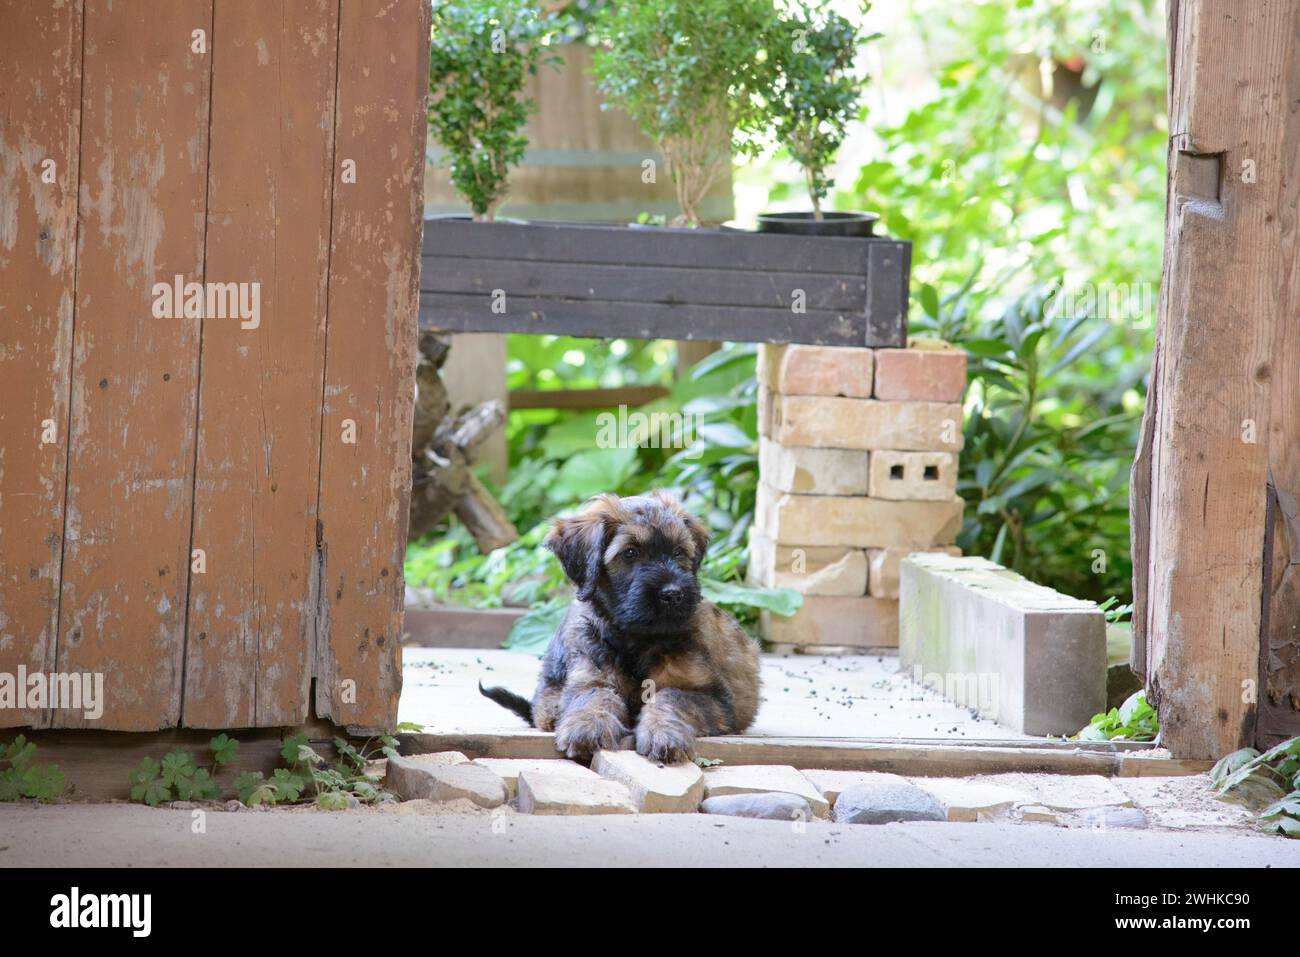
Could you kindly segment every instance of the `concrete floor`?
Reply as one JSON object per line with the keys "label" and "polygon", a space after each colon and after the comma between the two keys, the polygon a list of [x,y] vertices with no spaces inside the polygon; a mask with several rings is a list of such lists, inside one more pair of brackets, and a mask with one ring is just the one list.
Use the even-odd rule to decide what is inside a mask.
{"label": "concrete floor", "polygon": [[145,866],[225,867],[230,866],[715,866],[726,867],[809,866],[1226,867],[1300,867],[1300,841],[1248,833],[1068,829],[1048,825],[917,823],[882,826],[790,823],[695,815],[646,815],[591,817],[540,817],[488,814],[421,815],[377,812],[251,811],[205,813],[206,833],[193,834],[194,812],[123,804],[37,806],[0,804],[0,869],[36,865],[60,867]]}
{"label": "concrete floor", "polygon": [[[764,655],[762,665],[762,702],[756,722],[747,733],[774,736],[871,737],[1025,740],[1029,737],[976,716],[933,691],[913,683],[900,673],[896,656],[848,656]],[[420,723],[429,733],[520,731],[525,727],[518,718],[479,695],[476,684],[503,685],[527,697],[533,693],[540,659],[507,651],[405,647],[403,651],[403,689],[399,705],[399,720]]]}

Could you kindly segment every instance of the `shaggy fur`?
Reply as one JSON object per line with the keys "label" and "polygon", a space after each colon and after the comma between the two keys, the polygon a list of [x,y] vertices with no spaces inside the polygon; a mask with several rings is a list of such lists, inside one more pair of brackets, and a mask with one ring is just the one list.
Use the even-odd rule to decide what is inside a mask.
{"label": "shaggy fur", "polygon": [[595,750],[633,746],[648,759],[673,763],[692,758],[696,736],[738,733],[752,724],[759,698],[759,659],[757,647],[732,618],[701,597],[697,575],[709,540],[705,527],[664,492],[636,497],[599,496],[575,517],[557,519],[544,544],[554,552],[578,591],[544,657],[540,679],[531,702],[500,687],[479,691],[542,730],[555,732],[556,749],[575,759],[588,759]]}

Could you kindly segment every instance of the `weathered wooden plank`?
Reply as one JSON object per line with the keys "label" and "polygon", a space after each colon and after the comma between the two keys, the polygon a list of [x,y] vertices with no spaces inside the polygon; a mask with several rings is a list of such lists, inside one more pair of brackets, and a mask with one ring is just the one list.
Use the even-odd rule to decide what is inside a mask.
{"label": "weathered wooden plank", "polygon": [[[1265,556],[1264,617],[1261,638],[1261,683],[1256,744],[1263,749],[1300,734],[1300,241],[1293,221],[1281,230],[1279,251],[1283,268],[1271,360],[1257,374],[1267,377],[1271,387],[1271,417],[1268,441],[1271,507],[1268,529],[1271,541]],[[1280,193],[1276,205],[1280,217],[1300,208],[1300,121],[1295,117],[1294,106],[1300,102],[1300,68],[1291,63],[1284,79],[1284,102],[1292,104],[1279,149],[1287,170],[1278,186]],[[1291,56],[1300,45],[1300,17],[1294,18],[1289,41]]]}
{"label": "weathered wooden plank", "polygon": [[[14,0],[0,0],[0,273],[4,277],[0,287],[0,673],[48,672],[54,668],[61,567],[74,292],[81,80],[81,2],[53,6]],[[0,727],[43,725],[48,720],[43,708],[0,708]]]}
{"label": "weathered wooden plank", "polygon": [[254,318],[208,316],[203,322],[193,548],[202,550],[203,566],[191,579],[183,724],[188,727],[212,728],[295,725],[308,717],[314,619],[311,588],[314,565],[328,247],[329,243],[337,24],[336,0],[223,0],[215,10],[206,275],[209,282],[244,283],[258,311]]}
{"label": "weathered wooden plank", "polygon": [[1297,267],[1293,244],[1282,244],[1291,216],[1280,188],[1300,175],[1290,127],[1300,121],[1294,111],[1276,105],[1295,102],[1298,64],[1292,56],[1300,26],[1300,4],[1237,4],[1227,0],[1181,1],[1171,13],[1172,114],[1171,196],[1159,345],[1149,402],[1152,440],[1145,612],[1149,693],[1160,714],[1164,742],[1179,758],[1212,759],[1247,743],[1254,737],[1255,708],[1248,690],[1258,678],[1267,476],[1271,444],[1286,438],[1273,433],[1271,382],[1278,323],[1295,321],[1281,310],[1280,291]]}
{"label": "weathered wooden plank", "polygon": [[759,272],[772,271],[865,275],[867,268],[867,251],[873,243],[896,243],[884,238],[805,237],[734,230],[647,228],[565,223],[475,223],[460,219],[436,218],[426,222],[422,254],[429,257],[490,258],[535,262],[650,266]]}
{"label": "weathered wooden plank", "polygon": [[330,262],[319,512],[319,615],[316,643],[316,715],[354,728],[393,727],[401,684],[400,647],[404,598],[403,569],[410,485],[410,454],[426,114],[430,8],[423,0],[396,0],[381,8],[358,0],[343,0],[340,11],[333,222]]}
{"label": "weathered wooden plank", "polygon": [[796,302],[811,311],[862,311],[868,291],[864,274],[796,273],[778,270],[754,272],[726,269],[706,272],[682,267],[644,266],[634,262],[622,265],[536,262],[501,259],[473,259],[430,256],[422,261],[421,290],[426,292],[490,296],[498,288],[508,297],[537,295],[555,298],[599,301],[609,303],[648,303],[718,305],[773,308],[789,311]]}
{"label": "weathered wooden plank", "polygon": [[[985,741],[942,742],[931,740],[904,740],[747,736],[701,737],[697,742],[697,756],[730,764],[781,764],[803,769],[869,770],[916,776],[958,776],[1012,772],[1120,775],[1124,750],[1074,742],[1062,746],[1040,741],[1013,742]],[[412,754],[458,751],[469,757],[546,759],[556,757],[553,734],[531,731],[508,734],[399,734],[401,753]],[[1187,773],[1185,768],[1169,768],[1173,774]],[[1139,744],[1137,750],[1151,747]],[[1151,758],[1153,766],[1161,759]]]}
{"label": "weathered wooden plank", "polygon": [[426,292],[420,294],[420,328],[461,332],[510,332],[600,338],[624,337],[646,339],[660,338],[803,343],[843,346],[883,346],[895,344],[867,340],[863,317],[846,313],[816,312],[795,315],[788,309],[723,306],[685,306],[654,303],[579,301],[506,296],[506,312],[493,311],[491,294],[472,295]]}
{"label": "weathered wooden plank", "polygon": [[[207,164],[210,56],[193,48],[196,29],[211,37],[211,0],[142,5],[87,0],[84,21],[80,218],[64,571],[56,668],[63,671],[103,673],[106,701],[99,728],[146,730],[175,725],[180,714],[192,486],[199,326],[194,318],[154,318],[154,283],[201,280]],[[79,714],[55,713],[54,725],[82,725]]]}

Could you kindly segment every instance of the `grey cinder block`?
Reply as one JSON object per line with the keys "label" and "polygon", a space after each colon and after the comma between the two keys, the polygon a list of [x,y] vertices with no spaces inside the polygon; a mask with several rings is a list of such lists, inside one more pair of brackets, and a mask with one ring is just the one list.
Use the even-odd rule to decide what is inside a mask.
{"label": "grey cinder block", "polygon": [[920,552],[902,559],[900,583],[900,665],[909,676],[1007,727],[1029,735],[1074,734],[1105,708],[1107,665],[1104,615],[1093,602],[1072,598],[1036,584],[986,559]]}

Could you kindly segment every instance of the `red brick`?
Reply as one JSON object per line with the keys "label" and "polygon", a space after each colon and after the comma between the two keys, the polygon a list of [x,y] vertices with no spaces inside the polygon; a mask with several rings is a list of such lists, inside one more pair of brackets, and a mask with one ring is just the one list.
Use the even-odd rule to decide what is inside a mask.
{"label": "red brick", "polygon": [[965,391],[967,358],[964,351],[943,344],[943,348],[937,347],[876,350],[874,396],[882,400],[947,402],[960,402]]}
{"label": "red brick", "polygon": [[791,395],[815,395],[871,398],[874,361],[873,351],[867,348],[822,346],[799,344],[779,345],[759,344],[758,380],[776,393]]}

